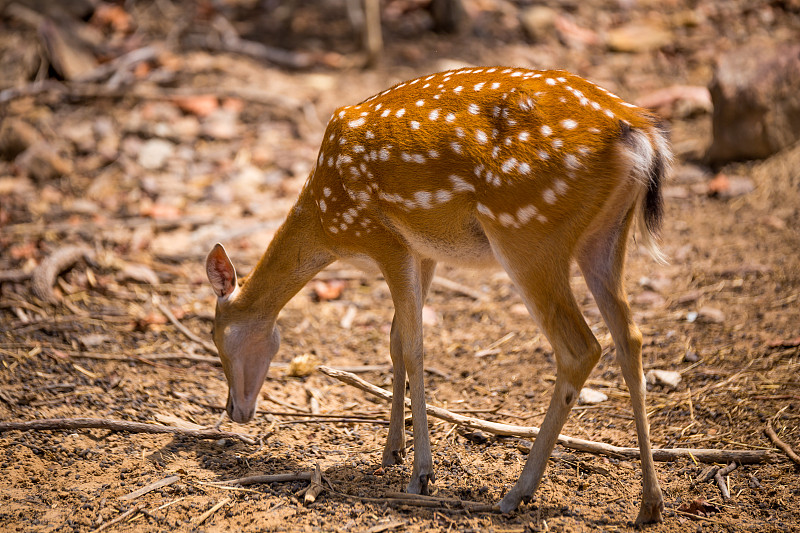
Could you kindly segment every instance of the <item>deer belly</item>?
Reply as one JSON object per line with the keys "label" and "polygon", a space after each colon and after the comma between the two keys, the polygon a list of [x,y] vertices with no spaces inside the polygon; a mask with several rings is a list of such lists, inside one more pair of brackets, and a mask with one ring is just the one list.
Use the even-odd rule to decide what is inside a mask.
{"label": "deer belly", "polygon": [[420,256],[448,264],[479,268],[493,266],[497,264],[489,242],[481,226],[475,218],[470,217],[466,219],[445,221],[437,219],[425,222],[415,219],[413,227],[405,221],[397,219],[391,220],[393,228],[407,243],[410,249],[415,250]]}

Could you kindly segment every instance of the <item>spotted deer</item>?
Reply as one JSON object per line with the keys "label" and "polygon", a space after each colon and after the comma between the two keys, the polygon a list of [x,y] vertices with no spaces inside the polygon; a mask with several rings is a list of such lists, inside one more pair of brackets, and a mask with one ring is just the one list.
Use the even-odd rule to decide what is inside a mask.
{"label": "spotted deer", "polygon": [[438,262],[480,267],[499,263],[507,272],[530,313],[553,347],[558,372],[549,408],[518,482],[498,504],[503,513],[512,511],[536,490],[555,442],[585,380],[601,355],[601,347],[583,318],[570,289],[569,269],[575,259],[612,335],[623,376],[630,391],[643,471],[643,499],[637,523],[660,521],[664,503],[652,460],[641,358],[643,338],[633,319],[622,280],[627,238],[637,221],[640,241],[657,261],[663,259],[656,242],[662,215],[661,185],[672,156],[666,138],[654,116],[588,81],[566,72],[489,67],[445,71],[400,83],[357,104],[337,109],[328,124],[316,163],[295,204],[250,276],[238,287],[234,266],[219,243],[207,256],[207,274],[217,297],[214,338],[229,386],[227,413],[236,423],[252,419],[259,391],[280,341],[276,321],[279,311],[315,274],[335,260],[366,260],[378,266],[387,282],[395,308],[390,335],[390,354],[393,366],[393,398],[383,466],[399,463],[405,458],[404,395],[408,375],[413,421],[414,459],[408,492],[425,494],[434,480],[423,383],[422,308]]}

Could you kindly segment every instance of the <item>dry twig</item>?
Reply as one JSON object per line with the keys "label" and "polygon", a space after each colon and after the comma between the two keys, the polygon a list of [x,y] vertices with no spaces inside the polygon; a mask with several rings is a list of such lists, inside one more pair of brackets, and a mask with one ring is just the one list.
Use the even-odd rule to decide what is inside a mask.
{"label": "dry twig", "polygon": [[[734,461],[741,464],[772,462],[777,460],[776,455],[768,450],[728,450],[676,448],[672,449],[653,449],[653,458],[657,461],[672,461],[682,457],[693,457],[697,461],[710,463]],[[449,422],[499,435],[529,438],[535,438],[539,433],[539,428],[532,426],[528,427],[491,422],[457,414],[442,408],[427,405],[426,410],[429,415]],[[557,440],[562,446],[575,450],[621,458],[636,459],[640,457],[638,448],[622,447],[560,435]],[[371,384],[354,375],[321,365],[318,369],[325,374],[391,402],[392,393]],[[406,404],[410,406],[410,400],[406,398]]]}
{"label": "dry twig", "polygon": [[174,475],[149,484],[139,489],[119,498],[120,500],[127,501],[135,499],[154,490],[167,486],[180,480],[180,476]]}
{"label": "dry twig", "polygon": [[231,498],[227,497],[217,503],[199,517],[195,523],[196,526],[203,524],[210,516],[222,507],[230,502]]}
{"label": "dry twig", "polygon": [[737,465],[735,462],[731,462],[728,466],[720,469],[715,473],[714,478],[720,490],[722,497],[723,501],[726,501],[730,499],[730,494],[729,489],[726,482],[725,477],[727,475],[735,469],[736,469]]}
{"label": "dry twig", "polygon": [[796,465],[800,465],[800,458],[789,445],[779,438],[772,426],[768,423],[765,429],[765,432],[775,446],[783,451]]}
{"label": "dry twig", "polygon": [[0,433],[16,430],[24,431],[39,430],[104,429],[112,431],[124,431],[134,433],[165,433],[189,436],[194,438],[214,440],[224,438],[236,439],[253,446],[257,443],[254,438],[246,435],[230,432],[206,429],[199,430],[193,429],[187,429],[163,425],[108,419],[86,418],[72,418],[70,419],[41,419],[28,421],[10,422],[0,422]]}
{"label": "dry twig", "polygon": [[144,505],[140,503],[109,521],[102,524],[97,528],[92,531],[92,533],[98,533],[134,514],[140,511],[143,506]]}
{"label": "dry twig", "polygon": [[192,341],[200,345],[210,353],[217,355],[216,347],[211,343],[199,337],[192,332],[177,319],[174,315],[163,303],[155,301],[155,303],[158,308],[177,329]]}
{"label": "dry twig", "polygon": [[313,472],[311,473],[310,484],[304,495],[304,504],[308,505],[315,502],[317,497],[323,492],[324,488],[322,484],[322,479],[321,470],[319,464],[316,464]]}

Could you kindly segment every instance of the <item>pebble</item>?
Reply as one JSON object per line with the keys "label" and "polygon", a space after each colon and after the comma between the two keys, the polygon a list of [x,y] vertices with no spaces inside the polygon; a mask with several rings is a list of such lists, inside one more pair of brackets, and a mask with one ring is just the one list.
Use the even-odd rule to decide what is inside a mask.
{"label": "pebble", "polygon": [[151,139],[143,143],[140,149],[138,157],[138,163],[144,168],[150,170],[157,170],[163,167],[168,159],[173,153],[175,148],[172,143],[163,139]]}
{"label": "pebble", "polygon": [[647,382],[654,385],[662,385],[672,389],[676,389],[681,380],[681,376],[679,372],[665,370],[653,369],[647,372],[646,377]]}
{"label": "pebble", "polygon": [[582,388],[579,394],[578,400],[578,404],[583,405],[587,405],[600,403],[605,401],[609,398],[605,393],[589,388]]}

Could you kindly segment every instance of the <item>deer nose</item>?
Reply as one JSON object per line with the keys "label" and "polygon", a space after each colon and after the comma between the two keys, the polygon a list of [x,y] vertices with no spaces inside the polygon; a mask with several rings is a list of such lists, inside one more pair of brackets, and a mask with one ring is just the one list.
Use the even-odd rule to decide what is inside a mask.
{"label": "deer nose", "polygon": [[235,403],[229,392],[226,408],[227,413],[230,419],[238,423],[244,423],[248,422],[253,418],[255,410],[255,405],[249,406],[245,406]]}

